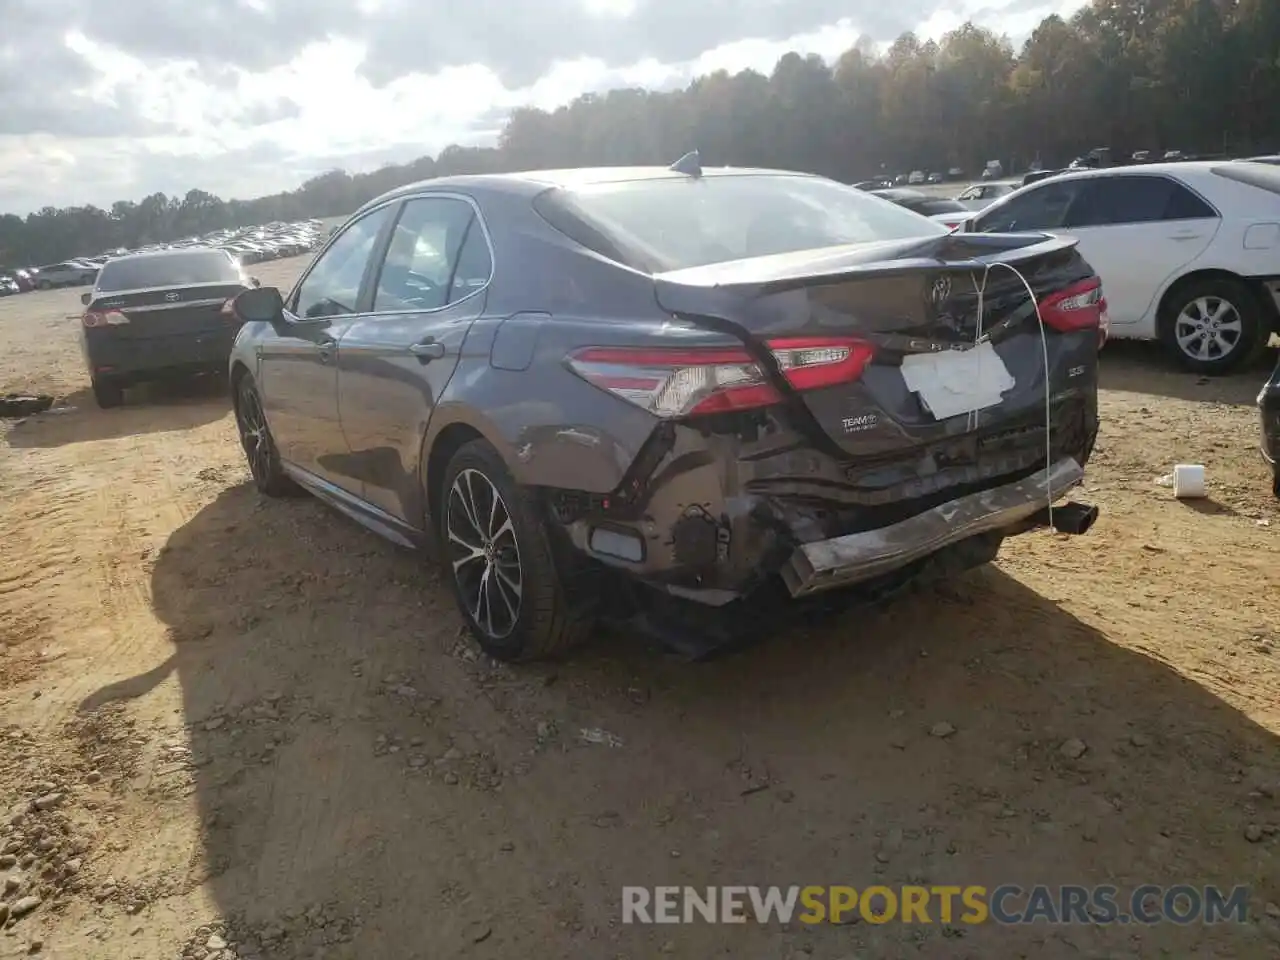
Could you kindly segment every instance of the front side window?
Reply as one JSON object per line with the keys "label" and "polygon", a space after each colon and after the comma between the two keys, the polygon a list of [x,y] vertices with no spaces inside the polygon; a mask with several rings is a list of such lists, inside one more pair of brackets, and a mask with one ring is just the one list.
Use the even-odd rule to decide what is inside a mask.
{"label": "front side window", "polygon": [[304,319],[317,319],[355,313],[360,288],[376,239],[395,206],[389,205],[372,212],[351,224],[336,238],[315,263],[298,288],[293,305],[293,313]]}
{"label": "front side window", "polygon": [[993,233],[1050,230],[1062,227],[1079,190],[1080,181],[1057,181],[1036,186],[1014,194],[994,207],[989,209],[975,220],[976,232]]}

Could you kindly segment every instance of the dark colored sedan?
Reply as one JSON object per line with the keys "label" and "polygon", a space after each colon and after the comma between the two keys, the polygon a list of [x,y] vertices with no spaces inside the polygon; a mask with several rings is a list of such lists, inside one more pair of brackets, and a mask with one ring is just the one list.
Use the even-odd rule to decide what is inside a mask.
{"label": "dark colored sedan", "polygon": [[956,217],[962,219],[971,215],[972,211],[967,207],[954,199],[931,196],[915,189],[891,189],[872,191],[874,195],[926,217],[940,217],[944,215]]}
{"label": "dark colored sedan", "polygon": [[234,303],[244,321],[229,366],[240,436],[254,479],[268,496],[303,487],[395,543],[438,548],[464,619],[481,646],[495,658],[524,659],[557,653],[582,637],[607,600],[627,598],[637,610],[734,608],[771,592],[798,598],[847,585],[886,591],[925,572],[960,569],[992,560],[1003,538],[1048,523],[1077,534],[1093,523],[1095,508],[1055,502],[1081,481],[1096,435],[1101,282],[1070,241],[1045,235],[963,235],[849,186],[811,175],[740,169],[703,170],[685,160],[671,168],[615,168],[442,178],[399,189],[368,203],[336,232],[291,290],[252,289]]}
{"label": "dark colored sedan", "polygon": [[110,260],[102,267],[93,290],[83,295],[82,346],[96,401],[102,409],[121,405],[126,387],[145,381],[206,372],[223,372],[241,322],[228,305],[236,295],[251,287],[252,281],[243,274],[238,263],[221,250],[187,249],[125,256]]}
{"label": "dark colored sedan", "polygon": [[1257,399],[1261,421],[1261,448],[1263,456],[1271,468],[1273,480],[1273,494],[1280,499],[1280,363],[1278,363],[1271,376],[1263,387]]}

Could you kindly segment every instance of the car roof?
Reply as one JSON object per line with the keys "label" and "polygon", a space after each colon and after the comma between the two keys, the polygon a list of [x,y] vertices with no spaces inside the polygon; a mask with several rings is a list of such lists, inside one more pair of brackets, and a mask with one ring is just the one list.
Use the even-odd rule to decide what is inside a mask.
{"label": "car roof", "polygon": [[[1188,161],[1140,164],[1129,164],[1100,168],[1085,168],[1073,170],[1065,170],[1050,179],[1055,181],[1097,178],[1121,175],[1171,175],[1177,178],[1197,178],[1209,175],[1214,169],[1222,166],[1225,161],[1213,160],[1211,161]],[[1038,186],[1045,181],[1041,181],[1031,185]]]}
{"label": "car roof", "polygon": [[[450,189],[473,190],[477,189],[514,195],[533,196],[553,188],[570,189],[609,183],[689,179],[688,175],[660,166],[605,166],[601,167],[565,168],[504,173],[459,175],[431,178],[395,188],[366,203],[359,212],[403,196],[410,196],[427,190],[446,191]],[[774,175],[818,178],[815,174],[777,169],[740,167],[705,167],[702,171],[702,178],[759,175]]]}

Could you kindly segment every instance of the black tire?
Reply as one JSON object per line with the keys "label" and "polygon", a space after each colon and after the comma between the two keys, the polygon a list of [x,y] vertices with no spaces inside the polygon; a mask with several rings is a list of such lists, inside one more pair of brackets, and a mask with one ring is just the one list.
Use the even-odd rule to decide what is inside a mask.
{"label": "black tire", "polygon": [[276,445],[267,423],[260,396],[251,375],[244,373],[236,383],[234,406],[238,433],[255,486],[263,494],[270,497],[282,497],[296,495],[300,490],[294,481],[284,472]]}
{"label": "black tire", "polygon": [[[574,605],[569,599],[536,496],[515,482],[496,449],[485,440],[474,440],[461,447],[450,459],[441,481],[437,522],[441,557],[460,612],[472,636],[489,656],[510,662],[546,659],[562,655],[585,639],[593,623],[585,607]],[[481,593],[481,581],[492,582],[494,593]],[[470,491],[471,519],[467,511],[466,491]],[[462,541],[473,545],[469,551]]]}
{"label": "black tire", "polygon": [[1280,499],[1280,472],[1277,472],[1273,478],[1273,483],[1272,490],[1274,498]]}
{"label": "black tire", "polygon": [[97,406],[101,409],[109,409],[119,407],[124,404],[124,385],[118,381],[109,379],[96,379],[91,382],[91,386]]}
{"label": "black tire", "polygon": [[1212,376],[1228,374],[1257,360],[1265,348],[1269,335],[1270,315],[1252,289],[1242,281],[1227,277],[1211,277],[1181,285],[1164,303],[1159,332],[1162,343],[1181,367],[1195,373]]}

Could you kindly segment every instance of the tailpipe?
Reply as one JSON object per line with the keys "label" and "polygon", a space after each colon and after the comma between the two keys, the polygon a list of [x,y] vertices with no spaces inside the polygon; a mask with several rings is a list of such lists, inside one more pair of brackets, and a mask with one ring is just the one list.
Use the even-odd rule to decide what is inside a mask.
{"label": "tailpipe", "polygon": [[1087,533],[1099,516],[1098,506],[1070,501],[1062,505],[1053,507],[1051,511],[1047,508],[1041,513],[1040,518],[1059,532],[1072,535],[1081,535]]}

